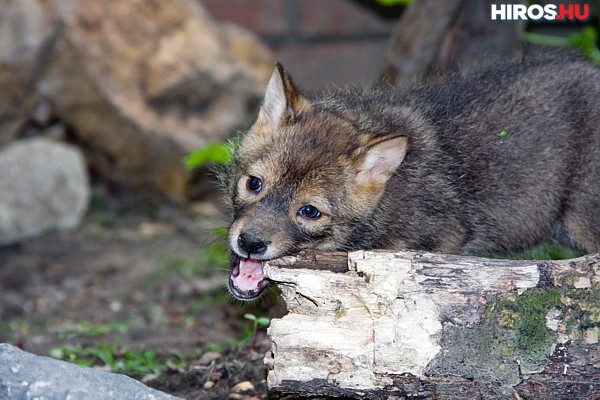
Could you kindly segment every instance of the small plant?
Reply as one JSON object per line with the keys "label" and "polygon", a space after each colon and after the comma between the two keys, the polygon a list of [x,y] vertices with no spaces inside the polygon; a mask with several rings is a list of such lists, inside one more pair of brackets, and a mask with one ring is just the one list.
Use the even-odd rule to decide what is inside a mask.
{"label": "small plant", "polygon": [[581,256],[582,254],[575,250],[559,246],[555,244],[544,243],[525,249],[520,252],[512,254],[505,258],[513,259],[534,260],[561,260],[575,258]]}
{"label": "small plant", "polygon": [[209,343],[204,344],[203,349],[205,352],[212,352],[221,353],[223,350],[223,344],[219,343],[211,342],[207,342]]}
{"label": "small plant", "polygon": [[222,269],[227,266],[226,249],[222,243],[215,242],[203,248],[201,253],[202,257],[198,259],[192,259],[178,256],[168,257],[165,259],[163,265],[149,274],[142,280],[137,285],[136,289],[145,289],[166,279],[170,276],[180,276],[189,279],[196,277],[207,277],[213,275],[215,270]]}
{"label": "small plant", "polygon": [[54,348],[49,352],[52,357],[60,359],[82,366],[88,367],[99,366],[116,373],[120,373],[134,377],[140,377],[151,374],[158,374],[164,371],[169,367],[178,368],[184,367],[187,363],[180,351],[174,350],[170,352],[172,358],[168,359],[159,359],[155,352],[151,350],[144,349],[137,351],[126,349],[119,345],[104,343],[100,343],[90,346],[84,346],[80,344],[72,345],[64,345]]}
{"label": "small plant", "polygon": [[412,4],[412,0],[376,0],[378,3],[384,6],[390,7],[395,6],[408,6],[411,2]]}
{"label": "small plant", "polygon": [[75,324],[71,324],[65,325],[59,334],[59,338],[89,336],[101,336],[113,333],[125,333],[128,329],[128,322],[113,322],[106,324],[95,325],[88,321],[82,321]]}
{"label": "small plant", "polygon": [[258,326],[268,326],[270,322],[270,319],[265,317],[257,317],[253,314],[249,313],[245,313],[247,314],[244,314],[244,318],[253,322],[252,329],[252,333],[249,345],[250,349],[254,349],[256,337]]}
{"label": "small plant", "polygon": [[111,210],[109,205],[105,197],[100,194],[98,190],[92,190],[91,197],[89,207],[89,214],[93,216],[96,222],[102,227],[107,228],[112,226],[115,218],[114,214]]}
{"label": "small plant", "polygon": [[598,32],[595,27],[587,26],[580,33],[572,35],[568,38],[569,40],[569,44],[573,47],[581,50],[585,55],[589,59],[595,63],[600,65],[600,50],[598,47]]}
{"label": "small plant", "polygon": [[598,31],[593,26],[586,26],[581,32],[565,37],[563,37],[526,32],[523,35],[523,40],[529,43],[547,46],[562,47],[571,47],[580,50],[588,59],[597,64],[600,64],[600,50],[597,43],[598,37]]}
{"label": "small plant", "polygon": [[229,251],[227,242],[228,230],[224,227],[216,227],[212,229],[212,233],[217,239],[204,248],[203,261],[214,268],[224,269],[228,269],[229,261]]}
{"label": "small plant", "polygon": [[212,229],[212,234],[218,238],[224,239],[227,238],[228,234],[228,229],[225,227],[216,227]]}
{"label": "small plant", "polygon": [[194,151],[184,158],[183,161],[187,169],[192,170],[203,166],[209,164],[223,165],[227,164],[231,161],[233,153],[233,147],[231,143],[227,142],[222,143],[218,142],[208,144],[205,146]]}
{"label": "small plant", "polygon": [[59,338],[65,338],[69,339],[85,337],[94,337],[95,343],[88,345],[78,344],[65,344],[54,348],[49,352],[52,357],[64,360],[84,367],[99,367],[112,372],[125,374],[134,377],[139,377],[151,374],[158,374],[169,368],[183,368],[187,363],[182,353],[177,350],[171,350],[168,356],[159,358],[155,352],[147,349],[135,350],[127,349],[121,344],[111,343],[99,338],[114,333],[120,334],[126,332],[129,324],[125,322],[113,322],[105,324],[94,324],[88,321],[83,321],[77,323],[66,325],[59,334]]}

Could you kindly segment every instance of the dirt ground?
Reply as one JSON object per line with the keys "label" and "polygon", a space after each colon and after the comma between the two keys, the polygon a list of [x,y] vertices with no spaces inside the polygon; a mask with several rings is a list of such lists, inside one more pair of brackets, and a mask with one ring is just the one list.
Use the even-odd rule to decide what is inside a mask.
{"label": "dirt ground", "polygon": [[110,356],[85,353],[92,364],[101,366],[129,350],[151,351],[158,367],[148,372],[138,372],[136,377],[150,386],[187,399],[250,399],[283,398],[275,394],[267,394],[266,371],[262,360],[270,345],[264,327],[259,327],[255,342],[251,344],[252,322],[244,318],[245,313],[271,318],[283,315],[286,309],[274,292],[255,303],[246,304],[233,301],[225,289],[227,265],[223,241],[212,232],[227,225],[226,211],[216,196],[211,200],[184,206],[150,204],[133,196],[115,198],[96,190],[91,207],[82,225],[76,230],[68,232],[53,232],[18,245],[0,248],[0,342],[7,342],[39,355],[60,354],[65,358],[81,362],[82,351],[110,347]]}

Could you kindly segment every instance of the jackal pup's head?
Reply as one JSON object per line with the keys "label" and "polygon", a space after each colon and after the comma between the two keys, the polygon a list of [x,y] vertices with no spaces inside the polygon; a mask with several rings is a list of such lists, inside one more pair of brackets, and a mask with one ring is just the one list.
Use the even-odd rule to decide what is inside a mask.
{"label": "jackal pup's head", "polygon": [[324,100],[311,101],[299,93],[288,74],[278,64],[268,84],[263,104],[256,122],[243,139],[234,157],[234,162],[229,178],[229,188],[233,209],[233,221],[229,230],[229,242],[233,252],[229,283],[230,292],[239,299],[254,299],[270,284],[263,276],[262,261],[296,253],[301,249],[346,250],[352,248],[361,224],[372,213],[382,195],[387,181],[401,163],[406,152],[407,140],[403,136],[361,132],[344,113],[328,112]]}

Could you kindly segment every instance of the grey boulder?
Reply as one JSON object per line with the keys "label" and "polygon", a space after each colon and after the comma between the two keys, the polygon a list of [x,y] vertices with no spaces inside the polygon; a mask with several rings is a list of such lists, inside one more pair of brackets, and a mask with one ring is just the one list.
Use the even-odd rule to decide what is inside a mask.
{"label": "grey boulder", "polygon": [[90,198],[90,189],[85,162],[80,151],[75,147],[43,138],[20,140],[0,148],[0,245],[12,243],[39,235],[52,229],[68,229],[78,226],[88,206]]}
{"label": "grey boulder", "polygon": [[64,400],[68,399],[87,400],[110,399],[145,400],[173,400],[178,398],[150,388],[135,380],[126,376],[83,367],[57,360],[28,353],[8,344],[0,344],[0,399],[23,400]]}

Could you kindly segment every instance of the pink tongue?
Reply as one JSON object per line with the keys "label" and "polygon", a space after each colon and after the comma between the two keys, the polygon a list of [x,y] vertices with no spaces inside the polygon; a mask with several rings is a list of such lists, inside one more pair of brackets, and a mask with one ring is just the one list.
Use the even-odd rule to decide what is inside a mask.
{"label": "pink tongue", "polygon": [[239,265],[239,274],[236,276],[231,275],[232,282],[237,290],[245,292],[259,291],[259,284],[264,278],[262,263],[258,260],[241,258]]}

